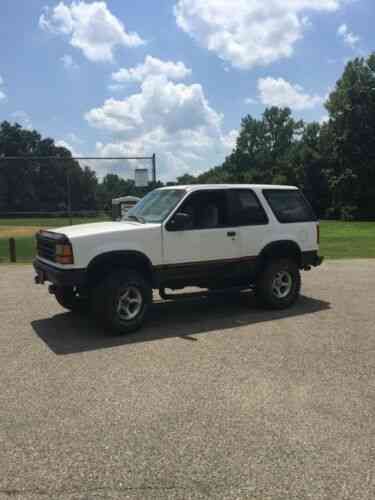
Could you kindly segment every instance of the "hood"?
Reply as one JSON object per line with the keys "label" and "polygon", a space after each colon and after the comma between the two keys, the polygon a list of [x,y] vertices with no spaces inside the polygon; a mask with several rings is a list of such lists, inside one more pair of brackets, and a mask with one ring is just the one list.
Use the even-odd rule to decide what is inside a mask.
{"label": "hood", "polygon": [[82,224],[57,228],[50,230],[50,231],[65,235],[70,239],[74,239],[83,237],[103,235],[123,232],[144,230],[146,228],[158,226],[155,224],[144,224],[133,221],[115,222],[110,221],[106,222]]}

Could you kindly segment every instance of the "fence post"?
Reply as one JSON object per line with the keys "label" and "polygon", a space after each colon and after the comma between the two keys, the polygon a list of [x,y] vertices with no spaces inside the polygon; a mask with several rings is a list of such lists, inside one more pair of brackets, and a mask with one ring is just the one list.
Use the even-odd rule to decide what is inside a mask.
{"label": "fence post", "polygon": [[9,250],[10,262],[15,263],[16,261],[16,243],[14,238],[10,238],[9,241]]}

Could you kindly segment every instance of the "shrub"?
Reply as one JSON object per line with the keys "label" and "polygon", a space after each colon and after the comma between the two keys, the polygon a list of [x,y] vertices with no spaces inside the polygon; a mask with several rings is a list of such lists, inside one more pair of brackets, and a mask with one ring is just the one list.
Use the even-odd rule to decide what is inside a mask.
{"label": "shrub", "polygon": [[344,206],[341,208],[340,219],[343,221],[351,221],[355,220],[357,211],[357,207],[348,205],[349,206]]}

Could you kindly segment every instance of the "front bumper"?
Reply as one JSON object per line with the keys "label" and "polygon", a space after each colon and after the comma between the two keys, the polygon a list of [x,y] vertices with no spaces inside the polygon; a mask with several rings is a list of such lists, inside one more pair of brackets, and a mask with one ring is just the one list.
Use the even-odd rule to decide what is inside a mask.
{"label": "front bumper", "polygon": [[61,269],[46,263],[36,258],[33,263],[34,268],[37,274],[35,278],[35,283],[42,284],[46,281],[50,282],[55,285],[60,287],[79,286],[84,286],[86,283],[86,269]]}
{"label": "front bumper", "polygon": [[309,252],[304,252],[302,253],[301,266],[302,269],[309,269],[312,267],[316,267],[320,266],[323,262],[325,257],[319,256],[317,251],[311,251]]}

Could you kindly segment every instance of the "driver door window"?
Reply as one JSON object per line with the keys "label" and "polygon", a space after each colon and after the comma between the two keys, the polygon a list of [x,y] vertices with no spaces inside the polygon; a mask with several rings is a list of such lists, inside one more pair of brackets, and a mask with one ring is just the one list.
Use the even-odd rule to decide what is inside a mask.
{"label": "driver door window", "polygon": [[194,193],[189,197],[179,210],[179,211],[187,214],[191,217],[189,223],[185,228],[185,230],[199,230],[220,228],[226,226],[227,214],[227,207],[226,194],[224,190],[220,191],[209,191]]}
{"label": "driver door window", "polygon": [[239,256],[239,241],[233,235],[228,222],[228,213],[227,192],[224,188],[220,190],[209,190],[192,193],[178,210],[179,213],[184,213],[190,216],[188,223],[181,230],[167,230],[171,227],[167,223],[164,234],[164,253],[166,261],[176,263],[217,261],[234,259]]}

